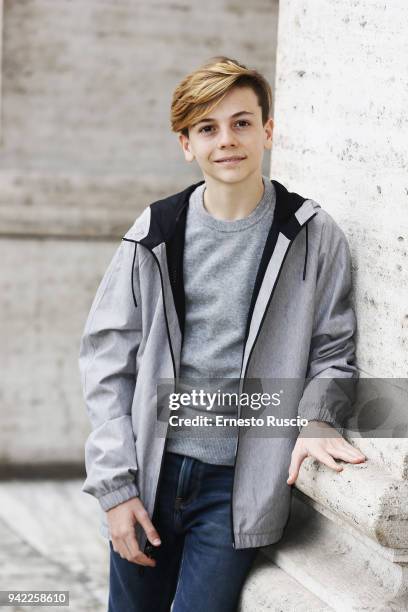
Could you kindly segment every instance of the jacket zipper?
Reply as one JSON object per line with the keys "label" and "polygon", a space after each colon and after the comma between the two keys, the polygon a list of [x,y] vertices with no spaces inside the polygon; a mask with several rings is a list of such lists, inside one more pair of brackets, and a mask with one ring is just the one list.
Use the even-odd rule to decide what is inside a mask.
{"label": "jacket zipper", "polygon": [[[290,242],[281,263],[281,265],[265,309],[263,315],[257,334],[252,346],[247,362],[243,378],[241,376],[242,374],[242,366],[241,364],[240,381],[242,379],[242,392],[244,391],[245,381],[251,357],[258,339],[272,299],[281,274],[282,269],[287,256],[294,241],[294,239],[290,241]],[[233,548],[236,549],[236,543],[234,534],[233,511],[233,494],[235,478],[235,474],[236,462],[239,444],[239,436],[240,428],[238,424],[237,444],[235,449],[233,477],[232,480],[231,493],[230,514],[231,532]],[[243,357],[245,354],[245,349],[248,338],[250,328],[249,324],[244,342],[243,351]],[[316,213],[303,224],[306,226]],[[240,415],[240,411],[238,408],[238,418]],[[273,252],[271,257],[273,257]]]}
{"label": "jacket zipper", "polygon": [[[242,389],[244,389],[246,376],[248,369],[251,357],[260,334],[263,324],[277,285],[283,266],[294,240],[293,238],[290,242],[284,256],[267,304],[255,339],[250,352],[245,369],[244,375],[242,378],[242,367],[241,365],[240,380],[243,379]],[[168,321],[164,293],[164,285],[162,271],[157,257],[149,247],[145,247],[153,256],[157,264],[160,275],[162,289],[163,305],[168,339],[172,360],[174,376],[174,392],[176,387],[176,380],[177,376],[173,349],[172,347]],[[238,425],[237,442],[234,457],[234,467],[231,491],[230,516],[232,543],[234,549],[236,549],[236,544],[234,535],[233,516],[233,493],[234,487],[236,462],[239,444],[239,435],[240,429]],[[155,511],[159,486],[162,473],[164,455],[164,451],[162,454],[157,485],[155,493],[152,514],[152,519]],[[143,553],[155,551],[155,547],[150,544],[147,539]],[[245,348],[249,333],[250,326],[249,324],[244,342],[243,355],[245,354]],[[139,575],[144,574],[145,566],[139,566]],[[123,239],[140,245],[140,241],[123,238]],[[313,218],[316,213],[304,223],[305,227]],[[238,408],[238,416],[240,416],[240,411]],[[133,267],[132,269],[132,281],[133,279]]]}
{"label": "jacket zipper", "polygon": [[[174,392],[176,387],[176,378],[177,376],[175,362],[174,353],[171,341],[170,333],[165,301],[163,277],[159,261],[155,253],[147,247],[144,247],[150,252],[157,264],[159,271],[161,281],[163,305],[168,339],[172,361],[174,377]],[[162,471],[164,460],[164,450],[161,459],[158,479],[154,497],[152,513],[152,519],[156,508],[157,497]],[[155,550],[154,546],[150,544],[149,540],[147,538],[143,552],[149,556]],[[143,575],[145,568],[146,567],[141,565],[138,569],[139,575]],[[140,241],[131,240],[126,238],[121,239],[137,244],[141,244]],[[133,280],[133,266],[132,268],[132,282]]]}
{"label": "jacket zipper", "polygon": [[[159,271],[161,280],[163,303],[166,325],[167,336],[172,359],[174,378],[174,383],[173,392],[176,392],[176,383],[177,375],[175,363],[174,352],[172,347],[165,301],[164,292],[164,285],[162,272],[158,258],[152,250],[145,247],[153,256],[157,264]],[[154,498],[152,514],[152,520],[154,515],[157,499],[157,493],[159,489],[165,453],[163,450],[160,466],[158,479]],[[154,548],[147,539],[144,549],[144,554],[148,553],[148,557],[156,549]],[[146,566],[140,566],[139,571],[139,575],[143,574]],[[176,225],[183,211],[181,209],[176,218]],[[164,446],[165,448],[166,441],[165,440]]]}

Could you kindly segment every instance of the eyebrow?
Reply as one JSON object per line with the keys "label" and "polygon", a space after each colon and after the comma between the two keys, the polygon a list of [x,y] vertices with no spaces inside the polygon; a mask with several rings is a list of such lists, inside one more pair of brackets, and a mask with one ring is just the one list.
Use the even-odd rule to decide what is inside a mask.
{"label": "eyebrow", "polygon": [[[233,114],[230,118],[235,118],[242,115],[254,115],[254,113],[247,111],[240,111],[238,112]],[[208,118],[204,118],[195,124],[194,123],[194,127],[200,124],[201,123],[215,121],[217,120],[214,118],[206,117]]]}

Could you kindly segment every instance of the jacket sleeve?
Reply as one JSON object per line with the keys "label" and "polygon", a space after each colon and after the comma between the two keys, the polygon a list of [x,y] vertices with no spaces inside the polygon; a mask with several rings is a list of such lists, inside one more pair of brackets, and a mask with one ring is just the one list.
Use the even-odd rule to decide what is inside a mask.
{"label": "jacket sleeve", "polygon": [[355,361],[355,347],[356,319],[351,300],[352,283],[351,278],[351,259],[349,247],[345,234],[329,215],[323,227],[320,246],[315,297],[315,311],[305,388],[298,409],[299,416],[307,419],[327,422],[342,434],[346,419],[351,415],[358,377],[358,371]]}
{"label": "jacket sleeve", "polygon": [[132,427],[131,410],[136,378],[136,357],[142,334],[136,243],[122,241],[108,267],[97,290],[88,316],[80,343],[79,364],[83,393],[92,430],[85,444],[85,462],[87,477],[81,490],[96,497],[105,511],[139,494],[134,477],[137,470],[135,439]]}

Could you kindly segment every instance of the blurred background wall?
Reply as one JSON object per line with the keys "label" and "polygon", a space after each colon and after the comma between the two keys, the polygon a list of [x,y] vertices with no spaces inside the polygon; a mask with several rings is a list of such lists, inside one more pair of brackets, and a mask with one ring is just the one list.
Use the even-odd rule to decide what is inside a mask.
{"label": "blurred background wall", "polygon": [[[201,178],[198,167],[185,162],[175,134],[170,131],[169,115],[172,91],[184,75],[213,55],[226,54],[262,71],[274,86],[278,0],[209,0],[203,4],[181,0],[175,2],[110,0],[4,0],[3,7],[1,91],[0,198],[1,311],[0,470],[3,474],[38,471],[66,474],[71,465],[82,465],[84,441],[90,429],[81,392],[77,361],[79,341],[92,298],[121,236],[146,205],[158,198],[180,190]],[[270,160],[266,154],[264,170],[268,175]]]}

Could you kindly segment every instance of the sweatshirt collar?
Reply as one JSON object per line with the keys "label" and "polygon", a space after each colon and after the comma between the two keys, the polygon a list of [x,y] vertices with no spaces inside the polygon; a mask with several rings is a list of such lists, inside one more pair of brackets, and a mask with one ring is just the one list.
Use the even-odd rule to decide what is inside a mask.
{"label": "sweatshirt collar", "polygon": [[243,231],[257,223],[262,219],[266,212],[275,206],[275,189],[273,184],[267,176],[262,176],[264,190],[261,198],[250,214],[243,218],[234,220],[229,220],[219,219],[210,214],[206,209],[204,203],[204,195],[206,188],[206,183],[200,185],[192,192],[189,202],[189,212],[197,222],[213,230],[224,233]]}

